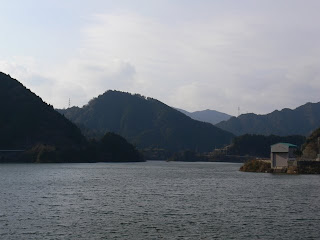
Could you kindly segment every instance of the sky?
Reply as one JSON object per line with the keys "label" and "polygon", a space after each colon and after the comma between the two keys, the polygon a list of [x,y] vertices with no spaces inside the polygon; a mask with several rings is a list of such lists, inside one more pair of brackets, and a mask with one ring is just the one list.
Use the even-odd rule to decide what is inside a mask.
{"label": "sky", "polygon": [[320,1],[316,0],[192,0],[119,0],[115,1],[103,0],[40,0],[3,0],[0,6],[0,71],[10,74],[55,108],[67,108],[70,97],[72,106],[83,106],[91,99],[111,89],[140,94],[157,99],[171,106],[191,111],[211,109],[234,115],[238,115],[238,106],[241,113],[252,113],[263,114],[286,108],[295,108],[308,102],[320,102]]}

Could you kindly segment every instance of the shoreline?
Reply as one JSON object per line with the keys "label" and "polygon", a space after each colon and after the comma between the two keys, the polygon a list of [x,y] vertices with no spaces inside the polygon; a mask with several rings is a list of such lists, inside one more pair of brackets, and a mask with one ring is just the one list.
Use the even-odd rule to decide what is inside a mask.
{"label": "shoreline", "polygon": [[320,174],[320,161],[297,161],[297,165],[295,166],[287,166],[283,167],[271,168],[271,160],[268,161],[262,160],[253,159],[246,162],[240,167],[239,171],[246,172],[266,173],[285,174]]}

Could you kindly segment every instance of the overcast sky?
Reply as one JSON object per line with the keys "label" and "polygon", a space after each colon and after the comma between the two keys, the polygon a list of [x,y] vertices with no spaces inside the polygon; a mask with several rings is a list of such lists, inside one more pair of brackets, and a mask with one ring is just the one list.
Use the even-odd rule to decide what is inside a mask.
{"label": "overcast sky", "polygon": [[69,97],[72,105],[82,106],[92,98],[110,89],[132,92],[155,98],[169,105],[190,111],[212,109],[235,115],[239,105],[242,113],[253,112],[262,114],[287,107],[294,108],[307,102],[320,102],[320,0],[314,0],[240,0],[130,0],[126,1],[90,0],[27,0],[1,1],[0,14],[0,71],[7,73],[17,79],[47,102],[58,108],[67,107]]}

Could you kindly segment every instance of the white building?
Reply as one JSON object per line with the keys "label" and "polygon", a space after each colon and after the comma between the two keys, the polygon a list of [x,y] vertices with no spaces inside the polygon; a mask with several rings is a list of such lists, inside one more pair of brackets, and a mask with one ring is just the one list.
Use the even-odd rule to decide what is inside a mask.
{"label": "white building", "polygon": [[298,146],[288,143],[276,143],[278,144],[271,145],[271,166],[272,168],[283,167],[288,167],[288,161],[292,161],[296,160],[295,157],[294,152],[296,151],[297,147]]}

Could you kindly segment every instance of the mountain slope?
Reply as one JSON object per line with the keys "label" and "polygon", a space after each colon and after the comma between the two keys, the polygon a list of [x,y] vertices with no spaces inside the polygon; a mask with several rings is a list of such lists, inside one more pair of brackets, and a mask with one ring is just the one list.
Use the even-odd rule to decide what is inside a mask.
{"label": "mountain slope", "polygon": [[304,145],[303,146],[303,151],[302,149],[303,155],[303,157],[306,158],[315,159],[320,153],[320,148],[319,150],[320,144],[320,128],[319,128],[312,132],[312,133],[307,139]]}
{"label": "mountain slope", "polygon": [[68,109],[59,111],[72,121],[77,124],[93,131],[102,134],[109,131],[117,133],[126,138],[140,148],[153,147],[159,147],[174,151],[186,149],[190,149],[198,151],[210,151],[216,146],[218,147],[231,142],[233,135],[210,124],[197,121],[190,118],[178,111],[157,100],[150,98],[146,98],[138,94],[132,95],[128,93],[113,91],[109,91],[90,101],[87,105],[82,108],[75,107]]}
{"label": "mountain slope", "polygon": [[113,162],[144,161],[140,154],[133,145],[129,144],[126,140],[119,136],[114,134],[107,134],[99,141],[94,141],[88,142],[82,134],[79,128],[69,120],[53,109],[53,107],[45,103],[37,96],[16,80],[5,74],[0,72],[0,150],[26,150],[24,151],[16,151],[7,155],[8,151],[0,151],[0,162],[92,162],[103,161]]}
{"label": "mountain slope", "polygon": [[0,149],[25,149],[39,143],[54,145],[58,147],[70,146],[68,147],[78,146],[84,143],[85,139],[77,127],[67,119],[53,109],[53,107],[45,103],[37,96],[16,80],[5,74],[0,72],[0,108],[1,112],[0,119]]}
{"label": "mountain slope", "polygon": [[176,109],[195,120],[201,121],[203,122],[207,122],[215,125],[216,124],[222,121],[224,121],[229,120],[232,116],[218,111],[212,110],[207,109],[207,110],[191,112],[185,111],[186,110],[176,108]]}
{"label": "mountain slope", "polygon": [[283,136],[290,135],[301,135],[308,136],[312,131],[320,126],[320,102],[318,103],[308,103],[297,108],[293,110],[289,109],[284,109],[280,111],[277,110],[271,113],[265,115],[247,114],[240,115],[239,117],[233,117],[227,121],[219,122],[216,126],[227,131],[229,131],[237,135],[250,134],[254,134],[271,135],[271,134]]}

